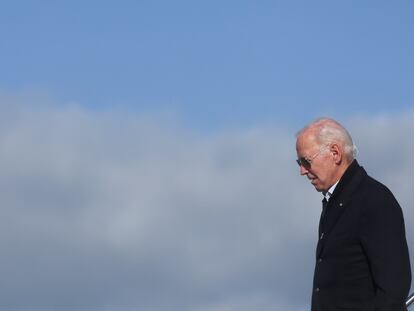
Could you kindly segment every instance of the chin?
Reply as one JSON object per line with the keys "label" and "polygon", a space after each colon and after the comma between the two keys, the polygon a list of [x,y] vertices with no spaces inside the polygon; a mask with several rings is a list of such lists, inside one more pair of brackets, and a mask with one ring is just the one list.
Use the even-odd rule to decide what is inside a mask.
{"label": "chin", "polygon": [[314,186],[316,191],[320,192],[324,192],[325,191],[321,186],[315,185]]}

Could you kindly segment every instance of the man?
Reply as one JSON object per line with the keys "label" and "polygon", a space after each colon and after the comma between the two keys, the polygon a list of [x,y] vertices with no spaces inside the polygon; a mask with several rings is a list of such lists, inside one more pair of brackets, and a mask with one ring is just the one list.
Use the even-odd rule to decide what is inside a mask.
{"label": "man", "polygon": [[382,184],[370,177],[354,158],[356,149],[347,130],[335,120],[322,117],[302,129],[297,135],[296,148],[301,175],[306,176],[317,191],[323,194],[323,206],[319,227],[319,238],[317,246],[312,298],[312,311],[360,310],[365,311],[395,311],[406,310],[405,303],[410,288],[411,272],[402,211],[392,193]]}

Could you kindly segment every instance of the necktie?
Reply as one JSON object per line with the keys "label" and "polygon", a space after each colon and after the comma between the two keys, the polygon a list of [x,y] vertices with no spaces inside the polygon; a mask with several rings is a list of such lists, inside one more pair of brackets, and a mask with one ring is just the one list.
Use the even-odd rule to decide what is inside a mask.
{"label": "necktie", "polygon": [[319,233],[320,237],[321,235],[324,230],[323,228],[325,219],[326,218],[326,214],[328,202],[325,197],[322,201],[322,211],[320,219],[319,229]]}
{"label": "necktie", "polygon": [[323,219],[325,217],[326,213],[327,206],[328,202],[325,197],[322,201],[322,208],[321,219]]}

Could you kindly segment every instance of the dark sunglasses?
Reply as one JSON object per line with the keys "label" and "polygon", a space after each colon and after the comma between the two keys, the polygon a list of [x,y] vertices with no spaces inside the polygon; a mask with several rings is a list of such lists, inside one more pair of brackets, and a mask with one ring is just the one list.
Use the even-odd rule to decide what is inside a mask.
{"label": "dark sunglasses", "polygon": [[311,164],[314,159],[325,149],[323,148],[322,147],[319,151],[312,156],[310,157],[301,157],[296,160],[296,161],[298,165],[303,167],[308,170],[309,169],[311,168]]}

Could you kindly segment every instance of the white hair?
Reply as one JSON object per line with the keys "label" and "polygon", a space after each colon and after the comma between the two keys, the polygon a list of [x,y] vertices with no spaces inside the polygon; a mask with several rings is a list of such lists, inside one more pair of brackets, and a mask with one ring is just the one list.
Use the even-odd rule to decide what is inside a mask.
{"label": "white hair", "polygon": [[351,136],[349,133],[340,123],[333,119],[329,118],[320,118],[307,125],[298,132],[296,136],[297,137],[301,136],[304,132],[310,130],[314,131],[314,133],[316,140],[321,146],[325,146],[330,144],[335,143],[339,144],[343,149],[344,154],[349,161],[351,161],[356,157],[357,153],[357,148],[354,144]]}

